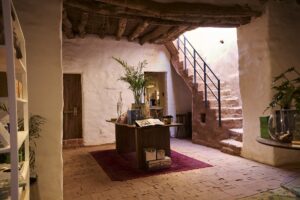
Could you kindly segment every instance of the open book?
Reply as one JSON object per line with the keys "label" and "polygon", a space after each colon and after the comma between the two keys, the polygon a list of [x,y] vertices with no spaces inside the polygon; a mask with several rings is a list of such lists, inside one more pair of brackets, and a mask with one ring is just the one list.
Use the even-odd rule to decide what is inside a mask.
{"label": "open book", "polygon": [[164,123],[158,119],[154,119],[150,118],[151,119],[137,120],[135,122],[138,127],[154,126],[155,125],[164,125]]}

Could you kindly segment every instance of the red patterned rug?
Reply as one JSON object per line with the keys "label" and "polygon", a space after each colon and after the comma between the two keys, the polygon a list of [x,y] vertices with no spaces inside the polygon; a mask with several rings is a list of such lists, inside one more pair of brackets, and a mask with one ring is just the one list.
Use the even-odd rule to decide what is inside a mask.
{"label": "red patterned rug", "polygon": [[170,168],[154,171],[150,171],[142,170],[137,168],[135,162],[135,153],[125,154],[120,155],[114,150],[106,150],[104,151],[100,151],[90,152],[93,157],[106,173],[112,181],[124,181],[144,177],[150,176],[170,173],[175,172],[185,171],[202,168],[210,167],[213,166],[201,161],[200,161],[179,153],[175,151],[171,151],[172,164]]}

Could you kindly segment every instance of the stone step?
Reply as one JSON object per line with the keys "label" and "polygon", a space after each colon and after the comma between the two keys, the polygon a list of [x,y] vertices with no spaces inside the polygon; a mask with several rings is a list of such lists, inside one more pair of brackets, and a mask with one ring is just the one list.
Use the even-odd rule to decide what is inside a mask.
{"label": "stone step", "polygon": [[[217,86],[217,81],[213,81],[215,82],[213,83],[209,81],[207,81],[207,86],[211,88],[212,90],[216,90],[216,88],[218,85]],[[205,89],[204,88],[205,84],[204,84],[203,80],[199,78],[198,80],[197,78],[198,88],[202,89],[201,88]],[[220,84],[221,90],[224,89],[229,89],[228,84],[224,83],[226,82],[221,82]]]}
{"label": "stone step", "polygon": [[[221,100],[222,98],[222,97],[226,97],[231,96],[232,98],[231,94],[231,90],[229,89],[223,89],[225,90],[221,90],[220,96],[221,94]],[[209,89],[207,92],[208,98],[212,97],[213,98],[214,98],[213,94],[211,93],[213,92],[217,97],[218,91],[216,90],[211,90],[213,91],[212,92],[211,92]],[[204,90],[198,88],[198,91],[203,93],[204,95]]]}
{"label": "stone step", "polygon": [[[242,118],[242,107],[238,106],[239,107],[221,107],[221,117],[224,118]],[[217,118],[218,116],[218,109],[219,108],[215,107],[210,108],[215,111]]]}
{"label": "stone step", "polygon": [[243,124],[243,118],[221,118],[222,126],[224,128],[230,129],[237,128],[242,128]]}
{"label": "stone step", "polygon": [[236,128],[232,129],[229,129],[229,134],[231,138],[240,142],[244,141],[243,140],[243,128]]}
{"label": "stone step", "polygon": [[[221,99],[221,106],[228,107],[235,107],[239,106],[239,102],[238,98],[234,97],[235,98]],[[208,99],[208,104],[209,102],[210,107],[217,107],[218,105],[218,101],[215,99]]]}
{"label": "stone step", "polygon": [[221,147],[221,151],[225,153],[229,153],[228,154],[240,156],[243,145],[242,142],[240,142],[230,138],[230,139],[221,140],[220,143]]}

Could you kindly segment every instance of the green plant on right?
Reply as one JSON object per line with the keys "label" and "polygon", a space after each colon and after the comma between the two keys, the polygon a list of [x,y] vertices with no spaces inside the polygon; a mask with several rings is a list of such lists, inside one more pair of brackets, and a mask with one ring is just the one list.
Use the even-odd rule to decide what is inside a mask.
{"label": "green plant on right", "polygon": [[[280,109],[290,109],[294,106],[296,110],[300,111],[300,74],[293,66],[282,73],[275,77],[272,84],[272,88],[275,92],[272,98],[272,100],[269,104],[265,111],[271,108],[280,107]],[[293,73],[296,77],[292,79],[288,78],[287,74],[291,73],[289,74]]]}

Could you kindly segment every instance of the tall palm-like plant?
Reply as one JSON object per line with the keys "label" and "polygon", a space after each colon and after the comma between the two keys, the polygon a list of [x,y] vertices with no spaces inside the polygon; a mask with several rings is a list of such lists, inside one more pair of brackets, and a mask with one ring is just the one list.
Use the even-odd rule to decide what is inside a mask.
{"label": "tall palm-like plant", "polygon": [[143,70],[146,66],[147,65],[147,61],[145,60],[141,62],[139,62],[137,66],[131,66],[125,61],[119,58],[117,58],[113,57],[113,59],[119,63],[124,69],[125,70],[125,74],[118,79],[121,80],[129,84],[129,88],[133,93],[136,105],[141,103],[141,97],[144,91],[144,89],[147,83],[147,79],[144,76]]}

